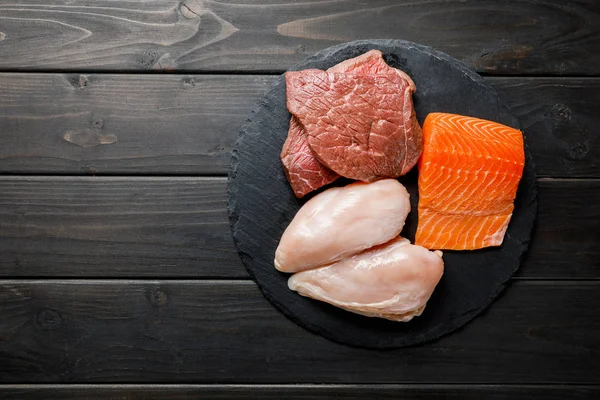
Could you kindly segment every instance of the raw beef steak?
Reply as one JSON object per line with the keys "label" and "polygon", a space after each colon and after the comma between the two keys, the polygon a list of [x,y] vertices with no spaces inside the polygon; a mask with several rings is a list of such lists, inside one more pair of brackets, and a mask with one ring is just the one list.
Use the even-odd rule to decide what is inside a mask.
{"label": "raw beef steak", "polygon": [[[302,197],[308,193],[336,180],[339,176],[321,163],[315,156],[308,145],[307,133],[298,119],[292,115],[287,139],[281,153],[281,160],[288,179],[297,197]],[[415,91],[415,85],[409,76],[400,70],[390,67],[384,60],[380,51],[372,50],[357,57],[346,60],[328,69],[328,72],[360,74],[397,74],[404,78],[410,87],[411,93]]]}
{"label": "raw beef steak", "polygon": [[386,74],[361,74],[328,72],[315,69],[286,73],[287,105],[291,113],[298,118],[308,134],[308,144],[321,163],[340,175],[355,180],[372,181],[382,178],[395,178],[408,172],[416,163],[422,151],[422,132],[415,115],[412,98],[415,87],[411,80],[405,78],[406,74],[394,71]]}
{"label": "raw beef steak", "polygon": [[290,127],[287,140],[284,144],[281,154],[281,159],[288,179],[296,196],[300,198],[308,193],[334,181],[340,176],[328,169],[317,160],[308,145],[307,136],[302,126],[294,116],[290,121]]}

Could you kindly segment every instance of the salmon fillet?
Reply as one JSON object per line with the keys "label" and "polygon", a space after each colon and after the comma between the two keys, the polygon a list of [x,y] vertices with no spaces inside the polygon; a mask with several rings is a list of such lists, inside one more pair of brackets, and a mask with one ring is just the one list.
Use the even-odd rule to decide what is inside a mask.
{"label": "salmon fillet", "polygon": [[501,245],[514,208],[514,201],[524,165],[524,143],[521,131],[495,122],[453,114],[431,113],[427,117],[423,126],[424,150],[419,163],[418,187],[419,191],[418,222],[415,244],[431,249],[470,250]]}

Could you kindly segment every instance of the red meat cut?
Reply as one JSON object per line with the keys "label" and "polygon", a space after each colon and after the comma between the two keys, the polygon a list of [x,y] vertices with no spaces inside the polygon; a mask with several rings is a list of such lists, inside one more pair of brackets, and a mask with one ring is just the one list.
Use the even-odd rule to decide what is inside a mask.
{"label": "red meat cut", "polygon": [[[416,163],[422,151],[422,132],[415,115],[412,99],[415,86],[408,75],[387,65],[378,51],[371,51],[357,58],[345,61],[327,71],[313,69],[286,73],[287,95],[287,107],[303,126],[309,147],[316,158],[329,169],[347,178],[365,181],[372,181],[382,178],[395,178],[408,172]],[[293,168],[302,167],[296,163]],[[296,176],[304,176],[301,171]]]}
{"label": "red meat cut", "polygon": [[[296,196],[300,198],[309,193],[336,180],[340,176],[324,166],[314,155],[308,144],[308,139],[306,131],[296,117],[292,115],[288,135],[280,156],[288,179]],[[346,60],[328,69],[327,72],[372,74],[403,73],[388,66],[383,59],[380,51],[372,50],[357,57]],[[414,86],[411,79],[404,74],[406,79]]]}
{"label": "red meat cut", "polygon": [[296,196],[300,198],[313,191],[336,180],[339,175],[328,169],[319,162],[314,155],[308,145],[307,136],[302,125],[298,121],[294,116],[290,121],[290,127],[287,139],[283,147],[281,154],[281,159],[288,179],[293,189]]}

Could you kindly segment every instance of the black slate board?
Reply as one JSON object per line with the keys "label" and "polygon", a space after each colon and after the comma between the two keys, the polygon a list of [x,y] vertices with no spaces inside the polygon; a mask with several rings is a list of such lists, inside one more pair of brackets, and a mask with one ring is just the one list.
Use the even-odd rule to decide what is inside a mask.
{"label": "black slate board", "polygon": [[[281,235],[297,211],[306,200],[298,200],[291,190],[280,163],[279,154],[286,137],[290,119],[285,100],[285,81],[283,75],[262,98],[241,132],[233,152],[231,169],[228,182],[230,222],[234,240],[243,262],[267,299],[289,318],[300,325],[329,339],[348,345],[371,348],[390,348],[414,345],[438,338],[462,326],[485,309],[500,293],[519,266],[530,240],[537,209],[536,175],[530,154],[526,147],[526,165],[515,203],[515,210],[502,247],[467,252],[444,251],[445,273],[422,315],[407,323],[400,323],[352,314],[324,303],[303,297],[287,288],[288,275],[276,271],[273,265],[274,254]],[[326,49],[308,58],[291,70],[311,68],[326,69],[346,59],[354,57],[372,49],[381,49],[388,64],[407,72],[415,81],[417,88],[414,100],[417,115],[421,124],[429,112],[449,112],[493,120],[519,129],[518,121],[481,77],[450,56],[418,44],[396,40],[366,40],[347,43]],[[416,228],[416,207],[418,200],[416,169],[400,180],[409,189],[413,209],[402,234],[413,241]]]}

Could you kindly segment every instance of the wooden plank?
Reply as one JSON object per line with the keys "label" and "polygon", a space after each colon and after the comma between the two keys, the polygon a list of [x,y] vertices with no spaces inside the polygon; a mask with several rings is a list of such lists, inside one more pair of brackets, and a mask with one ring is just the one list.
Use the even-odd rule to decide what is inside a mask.
{"label": "wooden plank", "polygon": [[283,70],[318,50],[337,43],[366,38],[399,38],[419,42],[449,53],[479,71],[492,74],[520,74],[595,75],[599,73],[600,56],[597,51],[600,41],[596,23],[600,15],[600,9],[594,0],[563,1],[551,0],[533,2],[522,0],[499,2],[492,0],[469,0],[458,2],[424,2],[385,0],[362,1],[358,0],[318,1],[312,0],[300,2],[273,0],[245,1],[158,0],[150,2],[133,0],[121,2],[109,1],[26,0],[17,2],[6,1],[0,4],[0,68],[6,70],[138,70],[221,71]]}
{"label": "wooden plank", "polygon": [[[229,229],[226,208],[226,182],[224,178],[164,177],[160,178],[74,177],[0,177],[0,277],[223,277],[248,279],[247,274],[235,250]],[[531,248],[518,275],[524,278],[598,278],[600,253],[600,180],[541,180],[539,184],[540,195],[538,217]]]}
{"label": "wooden plank", "polygon": [[[547,277],[564,278],[600,278],[599,262],[600,253],[600,180],[562,180],[546,179],[538,182],[539,197],[538,214],[530,248],[517,275],[523,278]],[[579,210],[587,209],[588,216],[582,217]]]}
{"label": "wooden plank", "polygon": [[0,375],[2,383],[282,383],[431,383],[597,384],[600,368],[600,319],[595,305],[600,301],[600,281],[517,281],[482,315],[458,331],[435,342],[411,348],[387,351],[356,349],[334,343],[306,331],[279,314],[262,296],[252,281],[157,281],[95,280],[37,281],[10,280],[0,282]]}
{"label": "wooden plank", "polygon": [[536,164],[536,170],[540,176],[561,177],[600,177],[600,136],[596,129],[600,117],[600,80],[592,79],[554,79],[544,78],[522,79],[498,78],[490,81],[501,97],[519,119],[523,129],[529,139],[528,143]]}
{"label": "wooden plank", "polygon": [[311,399],[315,400],[337,398],[349,400],[356,399],[391,399],[416,400],[477,399],[506,400],[536,399],[559,400],[569,399],[574,400],[594,399],[600,397],[600,386],[588,385],[451,385],[331,385],[324,384],[316,385],[150,385],[87,385],[83,384],[59,385],[0,385],[0,397],[6,400],[23,400],[43,398],[49,400],[74,400],[85,399],[92,400],[135,399],[172,400],[198,398],[204,398],[217,400],[234,399]]}
{"label": "wooden plank", "polygon": [[0,276],[172,276],[247,277],[246,272],[235,250],[229,229],[226,207],[226,181],[222,178],[137,178],[8,177],[0,179]]}
{"label": "wooden plank", "polygon": [[[0,74],[0,173],[119,174],[227,174],[230,153],[238,132],[258,99],[276,78],[271,76],[127,75]],[[600,112],[600,79],[564,78],[491,78],[490,82],[519,118],[530,140],[529,144],[540,176],[567,177],[600,177],[600,136],[594,131]]]}
{"label": "wooden plank", "polygon": [[0,74],[0,172],[79,174],[117,173],[160,174],[224,174],[228,168],[231,148],[241,126],[254,106],[255,101],[274,78],[263,76],[200,76],[168,75],[164,76],[21,74]]}

